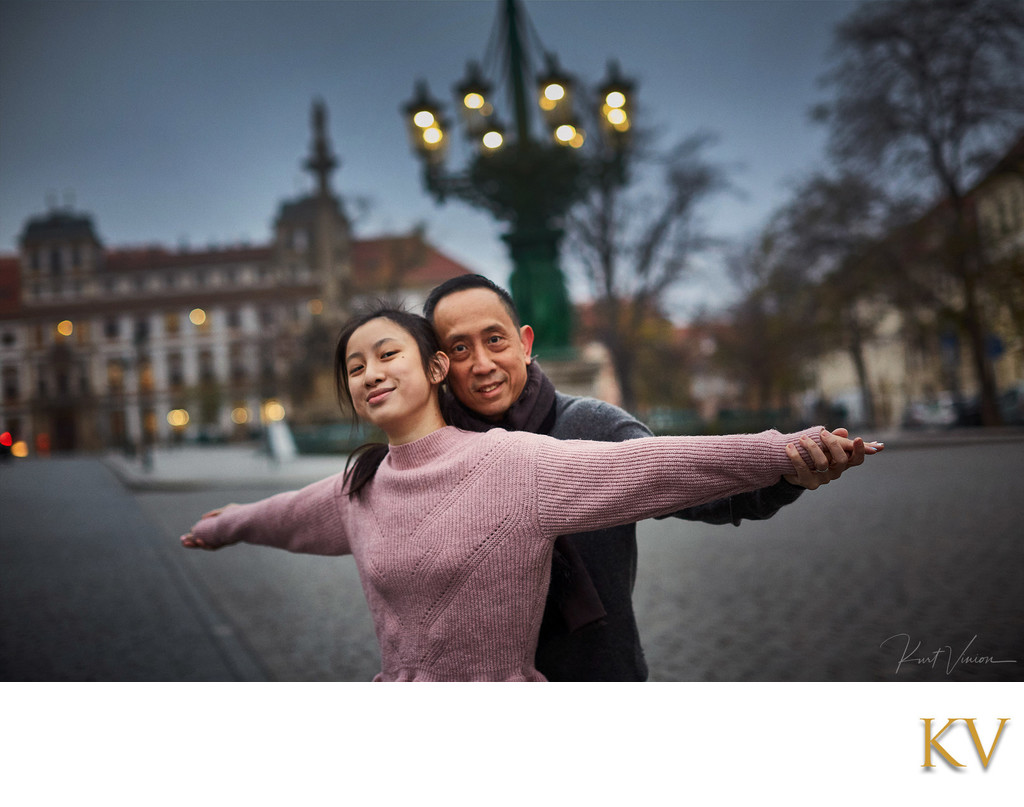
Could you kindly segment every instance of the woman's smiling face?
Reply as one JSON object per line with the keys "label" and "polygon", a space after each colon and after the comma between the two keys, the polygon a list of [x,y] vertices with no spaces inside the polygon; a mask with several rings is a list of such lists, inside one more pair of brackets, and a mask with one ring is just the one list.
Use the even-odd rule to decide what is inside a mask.
{"label": "woman's smiling face", "polygon": [[440,368],[433,379],[428,378],[419,346],[411,334],[395,322],[385,317],[379,317],[363,324],[353,332],[345,349],[345,364],[346,380],[356,414],[386,432],[392,442],[406,442],[409,435],[418,433],[425,418],[432,421],[436,406],[436,386],[445,377]]}

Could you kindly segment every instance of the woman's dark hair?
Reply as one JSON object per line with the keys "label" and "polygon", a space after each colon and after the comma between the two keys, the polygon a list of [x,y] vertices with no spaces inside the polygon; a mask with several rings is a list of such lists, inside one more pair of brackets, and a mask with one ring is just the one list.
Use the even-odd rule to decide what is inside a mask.
{"label": "woman's dark hair", "polygon": [[[335,352],[334,368],[338,401],[343,411],[349,409],[355,418],[355,408],[347,381],[346,362],[347,347],[353,333],[360,327],[375,319],[386,318],[397,324],[411,336],[419,349],[425,375],[429,378],[438,365],[436,355],[440,350],[433,328],[425,318],[384,301],[379,301],[352,316],[343,327],[339,335]],[[378,467],[388,453],[388,445],[374,442],[362,445],[353,452],[347,461],[344,473],[344,481],[347,485],[349,496],[358,493],[374,476]]]}

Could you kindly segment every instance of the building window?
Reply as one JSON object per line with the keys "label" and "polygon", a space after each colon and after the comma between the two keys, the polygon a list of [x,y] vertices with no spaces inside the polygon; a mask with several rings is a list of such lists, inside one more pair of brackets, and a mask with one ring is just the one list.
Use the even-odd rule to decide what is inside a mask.
{"label": "building window", "polygon": [[236,308],[227,309],[226,316],[227,326],[231,329],[237,329],[241,327],[241,317],[240,310]]}
{"label": "building window", "polygon": [[127,432],[125,412],[116,410],[111,412],[109,421],[111,440],[114,445],[125,445],[127,442]]}
{"label": "building window", "polygon": [[213,353],[209,350],[204,350],[199,353],[199,366],[200,380],[205,383],[215,381],[215,376]]}
{"label": "building window", "polygon": [[112,340],[119,338],[120,334],[120,322],[118,318],[114,317],[110,317],[105,320],[104,327],[104,333],[107,339]]}
{"label": "building window", "polygon": [[134,329],[134,338],[137,343],[143,343],[148,341],[150,337],[150,324],[148,318],[142,317],[136,319]]}
{"label": "building window", "polygon": [[3,367],[2,380],[2,396],[4,401],[8,403],[16,402],[20,396],[19,377],[17,368],[12,366]]}
{"label": "building window", "polygon": [[146,409],[143,413],[142,421],[144,434],[144,439],[149,443],[153,443],[157,435],[157,419],[156,412],[150,409]]}
{"label": "building window", "polygon": [[124,386],[124,369],[122,363],[118,360],[109,360],[107,363],[107,387],[110,394],[117,394],[123,392]]}
{"label": "building window", "polygon": [[171,389],[178,392],[184,385],[184,375],[183,360],[180,353],[173,353],[168,355],[167,359],[168,365],[168,379]]}
{"label": "building window", "polygon": [[50,250],[49,260],[50,272],[55,276],[60,274],[62,269],[61,253],[59,249],[55,248]]}
{"label": "building window", "polygon": [[180,316],[176,313],[173,312],[165,314],[164,323],[165,332],[169,335],[177,335],[180,331]]}
{"label": "building window", "polygon": [[151,360],[147,357],[141,357],[139,361],[139,392],[152,392],[155,387],[155,382],[153,369]]}
{"label": "building window", "polygon": [[4,331],[2,338],[2,343],[4,347],[11,347],[16,345],[17,341],[17,337],[15,332],[11,331]]}

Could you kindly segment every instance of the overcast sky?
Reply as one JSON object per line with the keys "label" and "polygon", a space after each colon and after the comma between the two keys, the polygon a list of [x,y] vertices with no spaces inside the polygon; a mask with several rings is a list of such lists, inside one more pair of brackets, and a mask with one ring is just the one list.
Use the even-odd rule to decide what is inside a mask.
{"label": "overcast sky", "polygon": [[[46,212],[51,199],[91,214],[108,247],[155,243],[169,246],[267,242],[280,201],[310,190],[313,180],[300,168],[310,146],[310,104],[319,96],[327,103],[330,138],[341,165],[332,180],[356,220],[358,236],[407,231],[421,221],[435,245],[502,283],[510,267],[493,220],[456,202],[438,207],[422,189],[418,163],[410,153],[399,107],[411,97],[415,79],[426,78],[434,95],[447,102],[469,59],[482,59],[498,8],[497,0],[284,2],[127,0],[114,1],[0,2],[0,252],[12,253],[27,218]],[[574,0],[527,0],[525,8],[546,49],[556,52],[563,68],[593,82],[603,77],[610,57],[635,81],[646,122],[657,125],[666,146],[698,130],[713,130],[721,138],[707,157],[731,166],[743,196],[723,197],[704,210],[713,232],[737,237],[760,226],[770,210],[786,198],[786,182],[814,167],[821,159],[825,133],[807,119],[835,26],[856,4],[834,0]],[[724,292],[712,266],[686,297],[688,307]]]}

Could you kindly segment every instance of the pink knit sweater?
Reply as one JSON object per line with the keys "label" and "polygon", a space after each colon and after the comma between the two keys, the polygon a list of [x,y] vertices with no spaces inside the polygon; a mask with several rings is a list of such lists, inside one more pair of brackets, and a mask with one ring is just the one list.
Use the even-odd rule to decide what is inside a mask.
{"label": "pink knit sweater", "polygon": [[619,443],[567,441],[521,432],[468,433],[449,426],[410,444],[392,447],[372,482],[355,498],[345,494],[340,473],[297,491],[234,508],[196,525],[194,535],[214,546],[242,541],[306,553],[354,556],[380,644],[382,670],[375,680],[545,680],[534,666],[534,653],[548,586],[554,537],[631,522],[772,484],[793,469],[784,447],[806,433],[820,444],[819,427],[788,436],[771,431],[755,435],[653,438]]}

